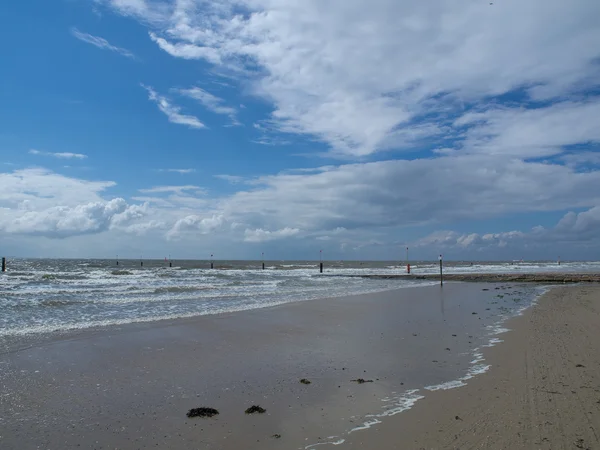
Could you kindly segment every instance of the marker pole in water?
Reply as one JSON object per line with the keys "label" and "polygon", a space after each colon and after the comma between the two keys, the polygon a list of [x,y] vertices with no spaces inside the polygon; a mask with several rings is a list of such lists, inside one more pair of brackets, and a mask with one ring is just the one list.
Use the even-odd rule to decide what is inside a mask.
{"label": "marker pole in water", "polygon": [[443,286],[443,262],[442,255],[439,256],[440,275],[440,285]]}
{"label": "marker pole in water", "polygon": [[322,250],[320,250],[320,273],[323,273],[323,269],[322,254]]}
{"label": "marker pole in water", "polygon": [[560,255],[558,258],[558,265],[561,265]]}
{"label": "marker pole in water", "polygon": [[1,271],[4,272],[6,272],[6,258],[4,257],[2,257]]}
{"label": "marker pole in water", "polygon": [[141,254],[140,259],[141,267],[143,267],[143,259]]}
{"label": "marker pole in water", "polygon": [[265,270],[264,254],[264,252],[262,252],[261,255],[262,265],[262,269]]}
{"label": "marker pole in water", "polygon": [[409,254],[409,249],[410,248],[406,247],[406,257],[407,273],[410,274]]}
{"label": "marker pole in water", "polygon": [[118,267],[119,264],[118,255],[116,255],[116,264]]}
{"label": "marker pole in water", "polygon": [[169,261],[169,267],[172,267],[172,263],[170,253],[168,257]]}
{"label": "marker pole in water", "polygon": [[211,254],[211,267],[209,268],[213,269],[214,267],[213,258],[213,254]]}

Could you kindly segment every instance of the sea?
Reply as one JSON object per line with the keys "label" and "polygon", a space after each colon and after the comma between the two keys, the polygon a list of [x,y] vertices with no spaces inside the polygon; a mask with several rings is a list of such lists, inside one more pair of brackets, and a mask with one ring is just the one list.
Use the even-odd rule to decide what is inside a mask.
{"label": "sea", "polygon": [[[264,270],[261,261],[126,260],[76,259],[8,259],[6,273],[0,273],[0,346],[2,338],[33,335],[126,324],[231,312],[268,307],[285,303],[376,292],[400,288],[430,285],[433,281],[393,279],[386,280],[360,278],[355,275],[382,274],[406,274],[406,262],[372,261],[324,261],[324,273],[320,274],[318,261],[266,261]],[[519,261],[475,262],[444,262],[445,273],[515,273],[555,271],[596,272],[600,269],[600,262],[523,262]],[[411,261],[411,273],[416,274],[438,273],[439,269],[438,261]]]}

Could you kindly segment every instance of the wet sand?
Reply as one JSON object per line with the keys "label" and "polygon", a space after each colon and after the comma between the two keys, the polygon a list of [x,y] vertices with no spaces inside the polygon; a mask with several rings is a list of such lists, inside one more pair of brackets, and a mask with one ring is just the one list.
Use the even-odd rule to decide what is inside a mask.
{"label": "wet sand", "polygon": [[356,435],[347,441],[344,448],[406,449],[600,449],[600,287],[594,285],[585,287],[555,288],[540,299],[539,304],[508,323],[513,332],[502,335],[505,342],[484,352],[492,367],[490,371],[470,381],[468,386],[446,391],[435,392],[416,404],[414,408],[394,421],[381,424],[369,435]]}

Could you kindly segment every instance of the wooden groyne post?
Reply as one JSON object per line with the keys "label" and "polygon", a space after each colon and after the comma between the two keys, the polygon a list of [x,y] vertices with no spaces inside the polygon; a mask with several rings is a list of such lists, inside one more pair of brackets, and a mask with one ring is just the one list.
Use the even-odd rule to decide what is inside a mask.
{"label": "wooden groyne post", "polygon": [[322,250],[320,250],[320,264],[319,262],[320,273],[323,273],[323,269],[322,254]]}
{"label": "wooden groyne post", "polygon": [[439,257],[440,275],[440,285],[443,286],[443,259],[441,254]]}
{"label": "wooden groyne post", "polygon": [[2,257],[1,271],[4,272],[6,272],[6,258],[4,257]]}

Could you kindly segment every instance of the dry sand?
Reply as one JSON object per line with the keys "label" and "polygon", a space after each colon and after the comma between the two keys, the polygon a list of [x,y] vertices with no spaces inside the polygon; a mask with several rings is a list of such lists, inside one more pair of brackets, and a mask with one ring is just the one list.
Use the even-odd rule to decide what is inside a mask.
{"label": "dry sand", "polygon": [[540,299],[539,304],[508,324],[515,330],[503,336],[504,343],[485,352],[488,362],[492,364],[491,371],[472,380],[465,387],[432,393],[416,404],[412,410],[378,426],[371,434],[356,434],[343,448],[401,449],[600,449],[600,286],[583,287],[555,288]]}

